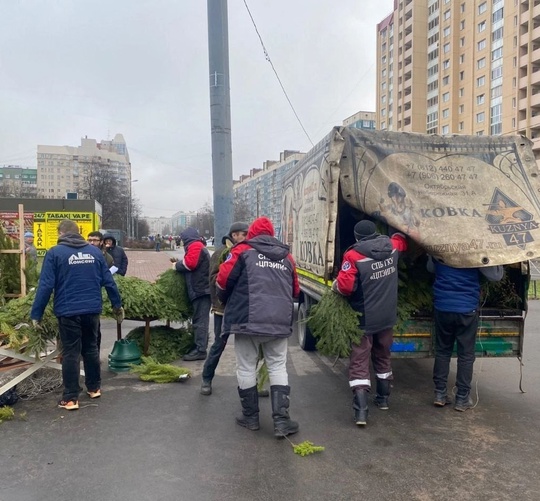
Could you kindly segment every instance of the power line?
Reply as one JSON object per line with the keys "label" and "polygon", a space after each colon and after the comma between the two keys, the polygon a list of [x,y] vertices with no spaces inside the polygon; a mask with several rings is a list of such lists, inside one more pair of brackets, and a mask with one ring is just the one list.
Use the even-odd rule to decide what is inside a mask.
{"label": "power line", "polygon": [[276,70],[271,60],[268,52],[265,46],[256,24],[249,8],[246,0],[244,0],[244,4],[250,17],[253,24],[256,32],[261,44],[266,59],[270,64],[275,75],[288,102],[293,112],[303,131],[310,142],[313,147],[314,144],[305,128],[296,111],[286,91]]}

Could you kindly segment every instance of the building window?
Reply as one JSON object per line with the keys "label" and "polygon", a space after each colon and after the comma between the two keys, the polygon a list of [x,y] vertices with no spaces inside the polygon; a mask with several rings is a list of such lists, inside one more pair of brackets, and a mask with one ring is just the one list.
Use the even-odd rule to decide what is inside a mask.
{"label": "building window", "polygon": [[465,28],[465,20],[462,20],[460,23],[460,30],[464,30]]}
{"label": "building window", "polygon": [[482,136],[484,135],[484,131],[482,130],[478,131],[476,133],[477,136]]}
{"label": "building window", "polygon": [[447,92],[442,95],[442,102],[448,102],[450,99],[450,94],[451,93]]}
{"label": "building window", "polygon": [[502,78],[502,66],[499,66],[491,70],[491,76],[492,80],[494,80],[498,78]]}
{"label": "building window", "polygon": [[459,123],[459,130],[462,131],[464,130],[464,122],[462,121],[460,122]]}
{"label": "building window", "polygon": [[449,116],[449,109],[447,108],[443,110],[442,115],[443,118],[448,118]]}
{"label": "building window", "polygon": [[491,120],[490,135],[497,135],[502,133],[502,104],[498,104],[491,107]]}
{"label": "building window", "polygon": [[446,43],[446,45],[445,43],[443,47],[443,51],[446,55],[446,53],[450,52],[450,43]]}
{"label": "building window", "polygon": [[494,49],[492,52],[491,56],[491,60],[494,61],[498,59],[502,58],[503,52],[503,50],[501,46],[500,48]]}
{"label": "building window", "polygon": [[458,112],[459,110],[459,114],[463,114],[464,112],[464,106],[462,103],[460,106],[459,104]]}
{"label": "building window", "polygon": [[476,99],[476,103],[477,105],[481,105],[484,104],[485,100],[485,94],[479,94]]}
{"label": "building window", "polygon": [[446,37],[450,35],[451,29],[450,27],[445,27],[443,31],[443,36]]}
{"label": "building window", "polygon": [[498,85],[498,86],[492,88],[491,91],[491,99],[494,99],[502,96],[502,85]]}
{"label": "building window", "polygon": [[449,84],[449,76],[444,76],[446,77],[443,77],[442,81],[442,85],[444,86]]}
{"label": "building window", "polygon": [[460,6],[460,12],[463,13],[465,12],[465,3],[462,3]]}
{"label": "building window", "polygon": [[494,42],[503,38],[503,27],[501,27],[492,32],[492,42]]}
{"label": "building window", "polygon": [[443,69],[445,69],[445,70],[450,68],[450,60],[448,59],[443,61]]}
{"label": "building window", "polygon": [[451,10],[449,9],[444,12],[443,19],[446,20],[450,19],[451,15]]}
{"label": "building window", "polygon": [[476,81],[477,85],[477,87],[483,86],[485,83],[485,76],[480,76],[482,77],[478,77]]}
{"label": "building window", "polygon": [[444,125],[443,127],[442,125],[442,129],[441,131],[443,135],[445,135],[449,134],[449,127],[448,125]]}
{"label": "building window", "polygon": [[484,20],[478,24],[478,32],[482,32],[485,31],[486,27],[486,21]]}
{"label": "building window", "polygon": [[464,80],[464,71],[460,71],[459,76],[459,78],[461,81]]}
{"label": "building window", "polygon": [[480,69],[485,67],[486,65],[486,58],[484,57],[477,61],[477,69]]}
{"label": "building window", "polygon": [[465,54],[461,54],[459,60],[460,64],[463,64],[465,61]]}
{"label": "building window", "polygon": [[478,14],[480,15],[486,12],[487,10],[487,2],[482,2],[478,7]]}
{"label": "building window", "polygon": [[503,19],[503,9],[502,7],[494,12],[493,11],[492,18],[492,23],[495,23]]}
{"label": "building window", "polygon": [[476,121],[477,123],[481,123],[484,122],[485,117],[485,113],[483,112],[481,112],[476,114]]}
{"label": "building window", "polygon": [[483,39],[477,43],[477,50],[480,51],[486,48],[486,39]]}
{"label": "building window", "polygon": [[459,91],[459,97],[464,97],[464,88],[460,88]]}

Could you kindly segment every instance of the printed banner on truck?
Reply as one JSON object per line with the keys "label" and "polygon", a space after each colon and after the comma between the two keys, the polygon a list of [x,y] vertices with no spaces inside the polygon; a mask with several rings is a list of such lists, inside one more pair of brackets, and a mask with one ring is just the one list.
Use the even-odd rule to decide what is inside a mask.
{"label": "printed banner on truck", "polygon": [[86,239],[89,233],[96,229],[95,219],[97,216],[92,212],[36,212],[34,215],[34,223],[33,227],[34,237],[34,244],[38,251],[38,255],[44,255],[46,250],[57,244],[58,236],[58,225],[61,220],[66,219],[74,220],[78,225],[80,234]]}
{"label": "printed banner on truck", "polygon": [[431,254],[456,267],[471,267],[512,263],[540,257],[540,174],[529,140],[518,136],[444,136],[373,131],[345,128],[341,130],[346,146],[341,164],[340,179],[344,199],[351,205],[376,219],[381,220],[405,233],[421,245]]}

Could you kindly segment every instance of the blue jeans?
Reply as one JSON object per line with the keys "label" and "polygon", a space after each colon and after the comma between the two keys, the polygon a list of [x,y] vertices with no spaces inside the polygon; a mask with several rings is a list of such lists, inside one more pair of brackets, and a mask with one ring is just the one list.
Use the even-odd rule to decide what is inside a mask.
{"label": "blue jeans", "polygon": [[209,382],[214,378],[215,372],[221,356],[226,346],[228,339],[228,335],[223,337],[221,335],[223,316],[218,314],[214,313],[214,329],[215,339],[213,344],[205,361],[202,376],[202,380]]}
{"label": "blue jeans", "polygon": [[64,388],[63,395],[64,400],[78,399],[81,388],[79,384],[80,359],[82,356],[85,372],[85,383],[88,391],[94,391],[100,388],[101,382],[99,352],[97,346],[97,339],[100,318],[100,314],[87,314],[67,317],[58,317],[60,337],[62,345],[62,372]]}

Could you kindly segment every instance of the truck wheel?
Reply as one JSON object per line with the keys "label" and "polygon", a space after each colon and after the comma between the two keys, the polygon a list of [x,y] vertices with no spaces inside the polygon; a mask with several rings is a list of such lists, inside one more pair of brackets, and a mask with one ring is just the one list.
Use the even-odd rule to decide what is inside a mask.
{"label": "truck wheel", "polygon": [[316,340],[312,334],[308,326],[306,321],[311,303],[308,297],[304,297],[304,301],[299,304],[298,311],[297,327],[298,337],[298,341],[301,348],[306,351],[314,351],[316,348]]}

